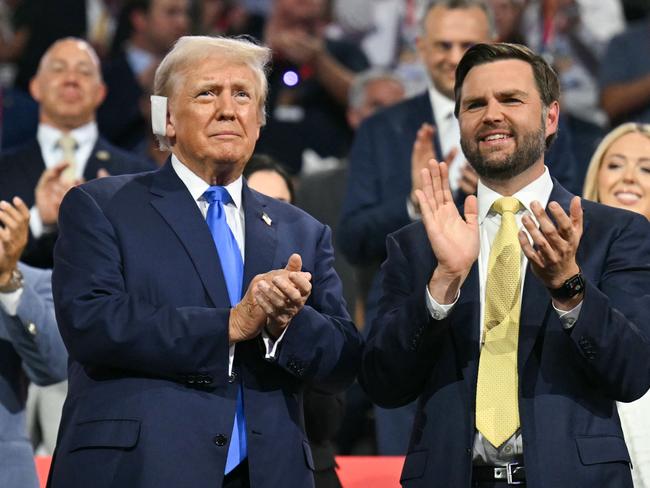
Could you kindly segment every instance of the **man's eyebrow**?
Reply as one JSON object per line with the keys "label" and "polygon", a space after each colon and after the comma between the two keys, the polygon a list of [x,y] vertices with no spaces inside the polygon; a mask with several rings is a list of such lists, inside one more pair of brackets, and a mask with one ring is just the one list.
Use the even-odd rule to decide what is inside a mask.
{"label": "man's eyebrow", "polygon": [[476,102],[480,102],[485,100],[485,96],[474,96],[472,97],[467,97],[462,100],[461,105],[465,106]]}
{"label": "man's eyebrow", "polygon": [[514,96],[522,98],[528,98],[529,94],[525,91],[517,89],[507,89],[509,90],[505,90],[497,92],[497,96],[500,97],[505,98]]}

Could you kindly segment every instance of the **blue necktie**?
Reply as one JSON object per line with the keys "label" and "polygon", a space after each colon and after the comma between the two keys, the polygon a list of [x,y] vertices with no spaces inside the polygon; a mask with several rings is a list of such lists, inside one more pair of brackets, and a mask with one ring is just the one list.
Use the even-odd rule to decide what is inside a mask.
{"label": "blue necktie", "polygon": [[[206,219],[216,246],[225,279],[231,306],[235,306],[240,301],[243,277],[243,260],[236,240],[226,220],[224,205],[233,201],[225,187],[211,186],[204,192],[204,197],[209,204]],[[238,388],[236,410],[233,429],[226,462],[225,474],[229,473],[247,457],[246,427],[243,404],[241,382]]]}

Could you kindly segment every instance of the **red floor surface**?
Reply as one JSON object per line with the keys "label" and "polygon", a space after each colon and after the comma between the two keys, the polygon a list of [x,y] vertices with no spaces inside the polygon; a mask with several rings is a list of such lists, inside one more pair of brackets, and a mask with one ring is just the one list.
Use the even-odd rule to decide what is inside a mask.
{"label": "red floor surface", "polygon": [[[400,488],[399,479],[404,459],[403,457],[388,457],[370,456],[366,457],[354,456],[339,456],[337,460],[338,468],[337,472],[344,488]],[[35,461],[42,488],[45,486],[51,460],[50,456],[36,456]]]}

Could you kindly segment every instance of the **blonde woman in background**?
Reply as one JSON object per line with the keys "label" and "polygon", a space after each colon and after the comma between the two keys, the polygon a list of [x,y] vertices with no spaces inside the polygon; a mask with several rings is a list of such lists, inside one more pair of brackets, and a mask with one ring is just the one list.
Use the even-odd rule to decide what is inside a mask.
{"label": "blonde woman in background", "polygon": [[[583,191],[584,198],[608,205],[633,211],[641,214],[650,220],[650,124],[626,123],[611,131],[598,146],[589,165]],[[631,403],[617,403],[618,409],[623,430],[633,465],[633,478],[635,488],[650,488],[650,393]]]}

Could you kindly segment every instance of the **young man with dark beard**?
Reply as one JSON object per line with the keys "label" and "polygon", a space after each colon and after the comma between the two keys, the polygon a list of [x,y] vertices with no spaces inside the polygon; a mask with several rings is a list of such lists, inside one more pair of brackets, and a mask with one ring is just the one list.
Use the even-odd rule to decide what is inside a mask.
{"label": "young man with dark beard", "polygon": [[372,399],[384,407],[396,407],[420,398],[401,481],[404,487],[494,487],[515,484],[531,487],[632,487],[629,460],[614,401],[630,401],[643,395],[650,386],[650,329],[635,298],[650,294],[650,229],[645,218],[585,201],[569,193],[551,177],[544,163],[544,150],[557,132],[560,93],[556,75],[543,59],[523,46],[508,44],[479,44],[467,50],[456,70],[455,99],[463,151],[480,178],[477,195],[466,198],[463,216],[456,210],[449,187],[447,165],[434,160],[422,171],[423,189],[416,191],[423,219],[389,236],[380,311],[364,353],[361,381]]}

